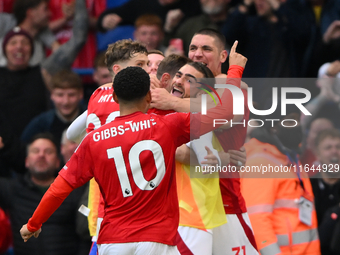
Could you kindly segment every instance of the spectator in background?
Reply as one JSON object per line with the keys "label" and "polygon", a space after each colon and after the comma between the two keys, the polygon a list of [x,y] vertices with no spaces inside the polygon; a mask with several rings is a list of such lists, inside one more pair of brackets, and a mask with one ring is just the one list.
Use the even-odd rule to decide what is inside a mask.
{"label": "spectator in background", "polygon": [[[239,39],[239,46],[240,52],[248,58],[249,62],[245,71],[244,77],[298,77],[301,72],[299,63],[301,63],[303,57],[299,55],[304,53],[309,40],[309,25],[299,20],[300,16],[292,11],[289,2],[283,3],[278,0],[244,0],[242,4],[238,6],[234,12],[229,14],[224,26],[223,31],[229,44]],[[255,15],[251,11],[253,5],[255,8]]]}
{"label": "spectator in background", "polygon": [[[17,25],[22,29],[26,31],[33,39],[34,45],[34,51],[29,63],[32,66],[40,64],[45,57],[45,47],[49,48],[54,51],[60,46],[56,39],[48,28],[48,22],[50,14],[48,7],[48,0],[16,0],[14,4],[13,11],[14,15],[10,14],[1,14],[1,27],[0,36],[1,38],[0,43],[2,44],[4,37],[11,29]],[[0,66],[6,66],[7,60],[5,55],[2,49],[0,49]]]}
{"label": "spectator in background", "polygon": [[148,65],[150,68],[150,74],[156,75],[157,73],[158,67],[163,59],[164,59],[164,55],[161,51],[157,50],[148,50],[148,57],[149,61]]}
{"label": "spectator in background", "polygon": [[[74,22],[75,6],[75,0],[49,0],[49,8],[51,12],[51,17],[49,23],[49,27],[51,31],[55,34],[57,39],[60,44],[67,42],[72,36],[72,27]],[[89,22],[88,26],[89,32],[87,38],[86,43],[79,53],[73,64],[72,68],[92,68],[94,59],[95,59],[97,46],[96,39],[96,25],[98,16],[105,10],[106,6],[106,0],[99,0],[91,1],[83,0],[86,2],[87,10],[89,17]],[[83,81],[90,82],[87,78]]]}
{"label": "spectator in background", "polygon": [[321,255],[335,255],[339,254],[339,244],[336,248],[334,245],[339,243],[339,233],[336,232],[336,228],[339,228],[340,202],[340,175],[339,171],[340,157],[340,132],[336,129],[328,129],[320,132],[315,140],[316,153],[319,164],[315,166],[316,172],[315,170],[316,175],[311,178],[311,181],[315,198],[315,206],[319,227],[318,227],[321,246]]}
{"label": "spectator in background", "polygon": [[[334,128],[334,127],[333,123],[329,120],[325,118],[317,118],[311,123],[307,137],[306,137],[304,146],[305,146],[301,159],[302,164],[304,165],[308,164],[309,168],[310,167],[315,164],[318,164],[316,155],[316,149],[315,140],[319,133],[324,130]],[[313,175],[313,171],[308,175]],[[307,130],[303,130],[305,134]]]}
{"label": "spectator in background", "polygon": [[200,0],[200,3],[203,14],[192,17],[188,19],[179,26],[175,33],[170,34],[171,37],[176,38],[181,38],[183,41],[183,47],[186,56],[189,50],[189,46],[192,38],[196,32],[204,28],[211,28],[220,31],[222,27],[223,23],[226,19],[228,14],[230,0]]}
{"label": "spectator in background", "polygon": [[[54,137],[59,145],[60,144],[63,131],[85,110],[81,105],[81,101],[83,98],[83,85],[79,76],[75,73],[69,70],[62,70],[53,76],[51,82],[52,86],[51,93],[51,99],[54,105],[54,108],[35,117],[26,127],[22,133],[21,140],[25,145],[31,140],[33,136],[39,133],[50,132]],[[60,152],[60,146],[58,146],[58,152]],[[62,165],[67,162],[62,161]]]}
{"label": "spectator in background", "polygon": [[134,39],[145,45],[148,51],[153,50],[159,50],[164,53],[166,49],[166,48],[162,43],[164,36],[164,34],[162,26],[162,21],[157,15],[151,14],[145,14],[138,17],[138,18],[135,23],[135,26]]}
{"label": "spectator in background", "polygon": [[94,61],[94,67],[93,65],[94,70],[93,75],[93,79],[98,86],[104,85],[104,84],[113,82],[112,81],[112,78],[105,62],[105,52],[100,52],[102,53],[98,53]]}
{"label": "spectator in background", "polygon": [[131,0],[120,6],[116,8],[109,9],[103,12],[98,19],[98,25],[99,31],[103,32],[114,29],[119,25],[124,25],[128,24],[133,25],[138,17],[144,14],[154,14],[159,16],[163,22],[164,26],[164,30],[169,33],[173,31],[177,26],[187,18],[200,14],[201,12],[199,5],[199,0],[146,0],[142,1],[138,0]]}
{"label": "spectator in background", "polygon": [[0,0],[0,13],[6,12],[7,13],[11,13],[13,8],[12,9],[13,5],[13,0]]}
{"label": "spectator in background", "polygon": [[340,128],[340,121],[338,117],[340,113],[338,105],[340,102],[340,90],[339,81],[330,77],[325,76],[316,80],[316,84],[320,89],[320,93],[309,102],[305,106],[307,110],[312,114],[308,116],[306,115],[302,115],[301,122],[304,130],[307,130],[313,120],[317,118],[326,118],[332,121],[332,122],[336,128]]}
{"label": "spectator in background", "polygon": [[38,134],[28,145],[25,164],[27,168],[27,174],[24,176],[18,176],[11,180],[0,178],[0,206],[5,209],[8,209],[10,214],[14,245],[14,251],[16,255],[47,255],[51,254],[76,255],[83,255],[88,254],[89,244],[80,242],[78,237],[75,231],[76,219],[78,215],[79,200],[84,190],[84,186],[71,193],[70,197],[63,202],[60,209],[56,211],[52,218],[46,222],[46,236],[40,240],[34,240],[29,243],[24,243],[18,233],[20,226],[27,221],[40,201],[47,189],[54,181],[59,165],[59,159],[57,150],[57,146],[53,137],[49,134]]}
{"label": "spectator in background", "polygon": [[71,157],[79,144],[76,142],[72,141],[68,139],[67,140],[66,133],[67,129],[66,128],[62,134],[61,141],[61,154],[64,162],[66,163]]}
{"label": "spectator in background", "polygon": [[25,127],[34,117],[48,109],[48,91],[45,87],[50,88],[50,81],[52,76],[61,70],[70,68],[76,56],[86,39],[88,18],[84,0],[77,0],[76,7],[75,22],[73,28],[74,32],[72,38],[46,59],[40,65],[33,67],[29,67],[29,61],[34,49],[33,43],[30,35],[19,27],[17,27],[9,32],[4,39],[2,46],[8,61],[6,67],[0,68],[0,127],[0,136],[4,145],[0,151],[0,166],[1,175],[8,175],[11,169],[24,171],[23,166],[24,155],[17,155],[21,152],[19,139]]}
{"label": "spectator in background", "polygon": [[[308,177],[304,170],[298,167],[301,164],[298,159],[297,152],[302,139],[302,130],[299,120],[300,118],[298,109],[287,109],[287,116],[281,116],[278,110],[270,116],[273,119],[285,120],[285,127],[281,125],[281,121],[276,122],[273,127],[266,122],[265,127],[261,127],[254,130],[252,139],[245,145],[247,156],[246,167],[253,169],[259,169],[259,172],[252,171],[246,173],[242,173],[241,186],[241,191],[246,202],[251,224],[252,224],[256,241],[260,254],[280,254],[284,255],[293,254],[297,254],[301,255],[308,254],[320,255],[320,244],[317,232],[318,225],[314,205],[313,191]],[[270,169],[278,168],[289,165],[296,165],[297,171],[275,171]],[[263,171],[266,166],[268,171]],[[300,217],[303,212],[305,217]]]}
{"label": "spectator in background", "polygon": [[340,54],[340,49],[339,45],[340,39],[339,31],[340,19],[340,2],[336,0],[304,0],[302,1],[290,1],[290,8],[294,10],[299,17],[301,23],[307,24],[306,30],[310,34],[307,46],[303,58],[302,67],[303,65],[302,76],[305,77],[316,77],[318,68],[324,63],[336,60]]}

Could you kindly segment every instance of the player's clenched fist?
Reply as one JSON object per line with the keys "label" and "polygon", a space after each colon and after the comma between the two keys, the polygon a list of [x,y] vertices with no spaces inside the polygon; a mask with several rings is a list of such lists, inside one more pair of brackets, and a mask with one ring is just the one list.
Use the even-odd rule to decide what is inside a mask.
{"label": "player's clenched fist", "polygon": [[41,231],[41,228],[35,232],[30,232],[27,228],[27,224],[23,225],[20,231],[21,237],[23,238],[24,242],[27,242],[29,238],[31,238],[33,235],[36,239],[38,237]]}
{"label": "player's clenched fist", "polygon": [[243,56],[243,55],[236,52],[236,48],[238,44],[238,41],[235,41],[231,49],[229,56],[229,66],[234,65],[238,65],[244,67],[246,66],[247,58]]}

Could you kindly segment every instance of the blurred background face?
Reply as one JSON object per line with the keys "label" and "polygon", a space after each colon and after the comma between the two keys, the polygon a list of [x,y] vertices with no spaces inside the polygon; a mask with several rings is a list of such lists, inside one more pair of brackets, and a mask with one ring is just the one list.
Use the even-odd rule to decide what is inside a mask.
{"label": "blurred background face", "polygon": [[32,48],[29,40],[26,36],[22,35],[16,35],[12,37],[11,37],[8,42],[5,49],[6,53],[7,61],[7,65],[10,70],[18,70],[26,68],[28,65],[31,55]]}
{"label": "blurred background face", "polygon": [[180,0],[158,0],[159,4],[162,5],[167,5],[172,4],[179,1]]}
{"label": "blurred background face", "polygon": [[37,139],[29,146],[27,155],[25,163],[26,168],[28,168],[32,176],[39,180],[45,180],[53,177],[57,168],[59,167],[59,160],[56,146],[50,140],[46,139]]}
{"label": "blurred background face", "polygon": [[272,9],[270,5],[267,0],[254,0],[255,6],[258,16],[264,17],[268,16],[272,13]]}
{"label": "blurred background face", "polygon": [[146,45],[147,50],[150,50],[157,49],[160,45],[163,39],[163,33],[159,27],[155,25],[142,25],[135,30],[134,36],[136,40]]}
{"label": "blurred background face", "polygon": [[50,17],[50,13],[49,8],[47,2],[41,2],[38,6],[32,9],[31,10],[31,15],[33,22],[35,26],[36,27],[40,29],[46,28],[48,25]]}
{"label": "blurred background face", "polygon": [[[330,164],[338,167],[340,163],[340,138],[329,137],[325,137],[319,144],[317,148],[317,158],[320,163],[322,168],[322,165],[330,165]],[[333,167],[333,172],[329,172],[326,174],[330,177],[335,177],[339,178],[339,173],[337,173],[336,168]]]}
{"label": "blurred background face", "polygon": [[156,76],[158,68],[158,67],[160,63],[164,58],[162,55],[158,54],[148,54],[149,63],[148,65],[150,69],[150,74],[155,74]]}
{"label": "blurred background face", "polygon": [[94,72],[93,75],[93,80],[100,86],[107,83],[111,83],[112,81],[112,77],[107,67],[97,67]]}
{"label": "blurred background face", "polygon": [[318,134],[323,130],[334,128],[332,122],[327,119],[321,118],[317,119],[315,119],[311,124],[309,132],[307,138],[307,148],[314,150],[315,148],[315,140]]}
{"label": "blurred background face", "polygon": [[200,0],[202,10],[205,14],[212,15],[218,14],[222,12],[226,6],[229,1],[230,0]]}
{"label": "blurred background face", "polygon": [[70,159],[76,149],[78,145],[79,144],[75,142],[67,139],[65,139],[61,145],[61,154],[65,163]]}
{"label": "blurred background face", "polygon": [[81,90],[70,88],[64,89],[60,88],[56,88],[52,90],[51,94],[51,98],[56,108],[61,114],[63,117],[67,119],[73,117],[74,115],[78,110],[78,108],[79,104],[83,97],[83,93]]}

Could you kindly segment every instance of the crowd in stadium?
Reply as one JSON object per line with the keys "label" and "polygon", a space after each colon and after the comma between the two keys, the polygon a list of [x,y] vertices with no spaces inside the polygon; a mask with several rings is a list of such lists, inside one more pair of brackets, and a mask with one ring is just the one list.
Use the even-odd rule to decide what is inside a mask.
{"label": "crowd in stadium", "polygon": [[340,0],[0,0],[0,255],[117,254],[271,255],[280,254],[336,255],[340,253]]}

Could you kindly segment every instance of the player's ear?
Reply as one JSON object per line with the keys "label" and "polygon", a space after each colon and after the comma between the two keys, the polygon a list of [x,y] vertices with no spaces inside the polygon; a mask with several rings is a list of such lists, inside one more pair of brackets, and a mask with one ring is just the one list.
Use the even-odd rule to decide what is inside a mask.
{"label": "player's ear", "polygon": [[114,66],[113,64],[112,70],[115,75],[122,69],[120,65],[116,64]]}
{"label": "player's ear", "polygon": [[151,102],[152,97],[151,96],[151,91],[149,90],[146,95],[145,98],[145,102],[146,100],[147,104],[150,104]]}
{"label": "player's ear", "polygon": [[162,87],[165,87],[168,83],[171,78],[170,74],[168,73],[164,73],[161,77],[160,81],[162,85]]}
{"label": "player's ear", "polygon": [[223,63],[225,62],[228,56],[228,52],[225,50],[223,50],[220,54],[220,62]]}
{"label": "player's ear", "polygon": [[117,96],[114,91],[113,91],[112,95],[115,102],[119,104],[119,101]]}

